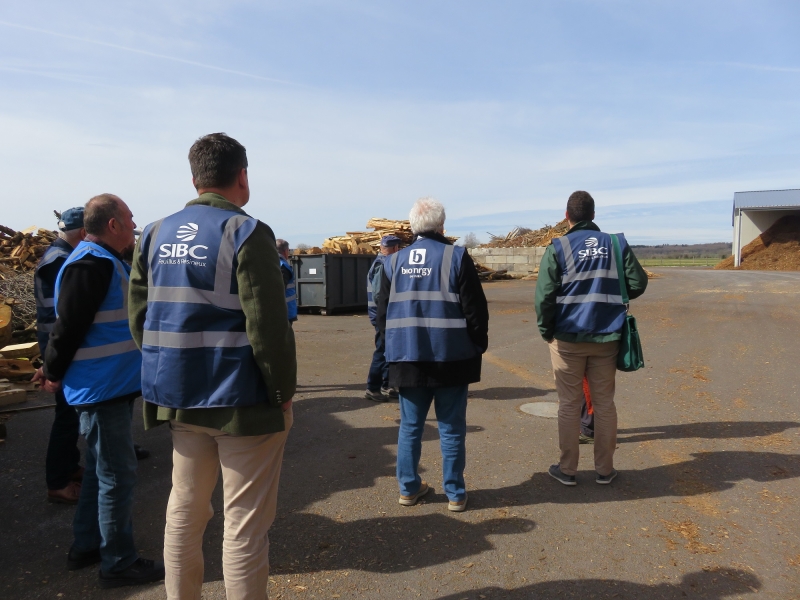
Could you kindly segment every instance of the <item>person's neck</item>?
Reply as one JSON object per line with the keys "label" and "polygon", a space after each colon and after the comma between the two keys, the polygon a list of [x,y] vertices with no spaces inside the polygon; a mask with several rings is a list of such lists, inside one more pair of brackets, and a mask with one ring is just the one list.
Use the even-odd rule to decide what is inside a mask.
{"label": "person's neck", "polygon": [[229,202],[240,208],[247,204],[248,199],[244,199],[240,194],[238,194],[236,189],[230,188],[202,188],[197,190],[199,195],[210,193],[218,195],[222,197]]}

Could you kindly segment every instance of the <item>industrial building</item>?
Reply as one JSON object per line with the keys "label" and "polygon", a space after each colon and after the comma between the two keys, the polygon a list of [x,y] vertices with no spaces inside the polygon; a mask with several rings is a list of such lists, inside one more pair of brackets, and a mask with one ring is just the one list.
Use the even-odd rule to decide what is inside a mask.
{"label": "industrial building", "polygon": [[780,218],[787,215],[800,215],[800,189],[749,191],[734,193],[733,208],[733,243],[734,265],[738,267],[741,261],[741,249],[764,232]]}

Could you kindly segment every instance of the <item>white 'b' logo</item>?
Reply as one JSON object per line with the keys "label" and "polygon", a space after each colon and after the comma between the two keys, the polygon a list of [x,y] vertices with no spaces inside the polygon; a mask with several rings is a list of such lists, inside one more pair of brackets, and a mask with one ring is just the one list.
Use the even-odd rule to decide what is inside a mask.
{"label": "white 'b' logo", "polygon": [[598,246],[598,239],[594,237],[590,237],[585,240],[585,245],[588,247],[594,247]]}
{"label": "white 'b' logo", "polygon": [[426,255],[426,249],[422,248],[420,249],[412,249],[410,254],[409,263],[413,265],[421,265],[425,263]]}
{"label": "white 'b' logo", "polygon": [[194,240],[198,232],[199,228],[197,224],[191,222],[181,226],[178,229],[176,237],[182,241],[190,241]]}

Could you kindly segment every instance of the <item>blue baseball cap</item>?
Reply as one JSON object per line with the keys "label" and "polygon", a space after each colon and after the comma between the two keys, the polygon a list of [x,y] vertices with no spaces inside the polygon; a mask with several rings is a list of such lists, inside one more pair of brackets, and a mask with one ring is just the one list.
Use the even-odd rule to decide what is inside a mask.
{"label": "blue baseball cap", "polygon": [[387,247],[401,244],[401,240],[399,237],[392,235],[387,235],[381,238],[380,246]]}
{"label": "blue baseball cap", "polygon": [[58,223],[58,228],[62,231],[68,231],[78,229],[84,227],[84,207],[76,207],[65,210],[61,213],[61,217]]}

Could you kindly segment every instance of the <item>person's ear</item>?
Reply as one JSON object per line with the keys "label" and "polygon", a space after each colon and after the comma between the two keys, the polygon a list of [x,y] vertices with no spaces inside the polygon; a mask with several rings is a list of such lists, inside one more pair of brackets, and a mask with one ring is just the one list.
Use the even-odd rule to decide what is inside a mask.
{"label": "person's ear", "polygon": [[81,241],[83,241],[86,237],[87,234],[85,228],[80,228],[80,233],[79,233]]}
{"label": "person's ear", "polygon": [[241,189],[249,189],[249,184],[247,172],[247,168],[243,168],[239,173],[238,179],[237,183]]}

